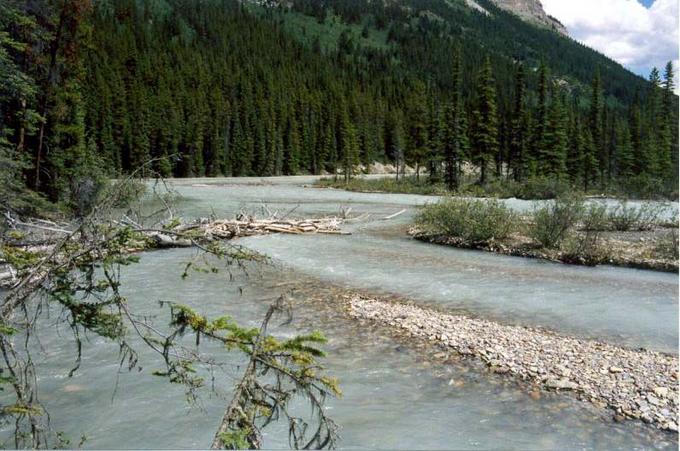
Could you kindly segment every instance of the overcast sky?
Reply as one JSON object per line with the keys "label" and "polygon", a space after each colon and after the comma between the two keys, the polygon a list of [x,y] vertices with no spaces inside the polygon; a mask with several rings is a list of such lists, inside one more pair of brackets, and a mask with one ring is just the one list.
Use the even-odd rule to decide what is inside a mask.
{"label": "overcast sky", "polygon": [[677,72],[680,67],[678,52],[678,0],[542,0],[546,12],[557,18],[566,25],[572,37],[616,60],[633,71],[647,77],[652,67],[657,66],[662,71],[667,61],[673,60]]}

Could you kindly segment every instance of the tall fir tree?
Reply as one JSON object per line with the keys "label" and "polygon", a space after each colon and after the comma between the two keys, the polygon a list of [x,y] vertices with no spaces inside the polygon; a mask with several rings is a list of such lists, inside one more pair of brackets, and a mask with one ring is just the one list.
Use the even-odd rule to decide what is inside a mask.
{"label": "tall fir tree", "polygon": [[498,123],[496,101],[496,91],[490,59],[488,55],[477,77],[473,115],[472,139],[474,146],[474,151],[471,156],[473,160],[480,170],[479,184],[484,185],[487,181],[488,165],[495,157],[498,151]]}
{"label": "tall fir tree", "polygon": [[590,138],[592,141],[592,147],[588,145],[588,149],[584,154],[588,163],[583,167],[587,169],[585,175],[586,185],[591,181],[598,178],[603,168],[605,151],[603,121],[604,102],[602,88],[600,69],[596,68],[591,87],[591,94],[589,116],[589,124]]}
{"label": "tall fir tree", "polygon": [[456,47],[453,55],[452,70],[452,97],[450,103],[445,110],[443,141],[444,155],[446,170],[445,180],[449,189],[453,191],[458,190],[460,184],[459,169],[464,146],[463,142],[465,134],[463,118],[464,114],[461,92],[461,58],[460,47]]}

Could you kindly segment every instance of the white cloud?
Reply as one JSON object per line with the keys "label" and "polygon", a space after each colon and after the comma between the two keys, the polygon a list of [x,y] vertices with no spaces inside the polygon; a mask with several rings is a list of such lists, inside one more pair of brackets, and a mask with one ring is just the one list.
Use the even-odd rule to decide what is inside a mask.
{"label": "white cloud", "polygon": [[546,12],[557,18],[566,25],[572,37],[616,60],[637,73],[645,74],[655,65],[662,71],[667,61],[673,60],[677,71],[678,67],[678,0],[655,0],[651,7],[647,8],[636,0],[542,0]]}

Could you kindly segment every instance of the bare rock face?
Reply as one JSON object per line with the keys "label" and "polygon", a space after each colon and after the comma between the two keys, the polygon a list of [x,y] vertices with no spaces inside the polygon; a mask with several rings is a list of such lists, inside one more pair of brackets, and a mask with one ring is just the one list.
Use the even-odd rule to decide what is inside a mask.
{"label": "bare rock face", "polygon": [[546,13],[540,0],[490,0],[500,8],[513,13],[525,20],[551,29],[565,35],[569,35],[566,27],[555,18]]}

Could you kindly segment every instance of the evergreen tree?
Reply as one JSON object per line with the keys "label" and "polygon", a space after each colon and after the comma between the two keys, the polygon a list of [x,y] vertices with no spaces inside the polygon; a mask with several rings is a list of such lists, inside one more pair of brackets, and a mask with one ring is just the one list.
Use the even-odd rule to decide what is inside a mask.
{"label": "evergreen tree", "polygon": [[635,175],[635,158],[631,134],[626,122],[622,120],[618,124],[616,130],[616,148],[617,162],[616,160],[617,176],[624,178],[628,178]]}
{"label": "evergreen tree", "polygon": [[491,63],[490,59],[488,56],[478,76],[475,98],[475,104],[473,114],[473,120],[472,137],[474,145],[473,161],[480,169],[480,176],[479,183],[483,185],[487,182],[487,171],[489,162],[494,158],[498,151],[498,136],[496,98],[496,92]]}
{"label": "evergreen tree", "polygon": [[550,108],[547,126],[544,135],[544,150],[542,154],[542,163],[543,169],[542,173],[555,178],[562,178],[566,172],[566,167],[568,140],[566,129],[566,120],[563,108],[563,101],[559,93],[555,93],[553,97]]}
{"label": "evergreen tree", "polygon": [[677,180],[678,168],[678,111],[676,97],[674,93],[675,84],[674,81],[674,68],[671,60],[666,65],[664,72],[662,108],[662,112],[659,144],[660,146],[660,160],[662,169],[661,176],[667,179],[673,180]]}
{"label": "evergreen tree", "polygon": [[428,115],[425,86],[422,82],[416,82],[413,92],[409,99],[408,104],[407,120],[408,126],[408,140],[405,155],[406,163],[415,166],[416,172],[416,177],[419,177],[419,171],[428,153]]}
{"label": "evergreen tree", "polygon": [[446,183],[449,189],[453,191],[458,189],[460,185],[459,174],[459,168],[462,154],[465,131],[463,127],[463,106],[461,94],[461,59],[460,48],[456,47],[453,57],[453,72],[452,99],[445,112],[445,124],[443,141],[446,167]]}
{"label": "evergreen tree", "polygon": [[529,117],[526,108],[526,85],[524,68],[522,64],[519,64],[515,75],[514,104],[510,134],[509,159],[509,167],[512,172],[514,180],[519,182],[525,178],[527,169],[526,164],[526,160],[528,151],[529,129]]}
{"label": "evergreen tree", "polygon": [[342,159],[345,182],[348,182],[353,175],[355,168],[359,163],[359,156],[356,130],[349,118],[349,109],[343,99],[340,103],[339,127]]}
{"label": "evergreen tree", "polygon": [[603,167],[605,158],[603,120],[604,101],[602,91],[600,69],[596,68],[591,87],[591,96],[589,118],[590,139],[592,140],[592,148],[588,148],[588,151],[584,153],[587,161],[586,167],[586,180],[591,180]]}
{"label": "evergreen tree", "polygon": [[536,173],[539,169],[540,163],[546,144],[546,133],[548,126],[549,96],[550,80],[549,70],[542,59],[538,71],[538,103],[536,109],[532,141],[532,154],[529,160],[529,164],[532,170],[532,175],[537,175]]}

